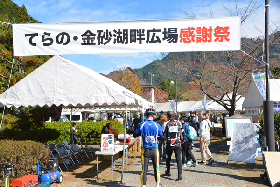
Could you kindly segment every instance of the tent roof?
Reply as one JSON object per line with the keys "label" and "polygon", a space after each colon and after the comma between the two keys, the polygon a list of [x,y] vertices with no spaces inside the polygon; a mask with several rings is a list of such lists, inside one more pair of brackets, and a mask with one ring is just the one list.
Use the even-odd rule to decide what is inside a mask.
{"label": "tent roof", "polygon": [[187,111],[191,111],[190,108],[195,105],[198,101],[181,101],[183,102],[178,102],[177,107],[178,107],[177,111],[180,112]]}
{"label": "tent roof", "polygon": [[[246,95],[242,106],[243,108],[252,107],[260,107],[263,105],[263,101],[265,100],[260,93],[255,81],[252,80]],[[279,102],[280,100],[280,94],[279,96],[280,90],[280,79],[269,79],[270,89],[270,100]]]}
{"label": "tent roof", "polygon": [[167,102],[163,103],[156,103],[155,107],[156,111],[157,112],[161,112],[161,111],[165,112],[172,111],[172,109],[169,103],[170,102]]}
{"label": "tent roof", "polygon": [[8,107],[14,106],[16,107],[38,106],[42,107],[55,105],[58,106],[62,104],[65,107],[92,107],[99,106],[108,108],[117,107],[127,104],[129,108],[134,108],[138,106],[149,105],[149,102],[113,81],[90,69],[80,65],[78,65],[57,55],[56,55],[20,81],[0,95],[0,106],[6,105]]}

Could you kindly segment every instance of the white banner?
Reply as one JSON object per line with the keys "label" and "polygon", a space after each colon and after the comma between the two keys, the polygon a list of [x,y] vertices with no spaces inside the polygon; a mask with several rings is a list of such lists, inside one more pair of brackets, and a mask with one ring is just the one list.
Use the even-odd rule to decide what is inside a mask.
{"label": "white banner", "polygon": [[72,23],[43,23],[21,24],[13,24],[13,38],[14,56],[46,55],[65,54],[87,54],[110,53],[156,52],[196,51],[215,51],[240,50],[240,17],[221,17],[219,18],[206,18],[184,19],[156,20],[126,21],[104,22]]}

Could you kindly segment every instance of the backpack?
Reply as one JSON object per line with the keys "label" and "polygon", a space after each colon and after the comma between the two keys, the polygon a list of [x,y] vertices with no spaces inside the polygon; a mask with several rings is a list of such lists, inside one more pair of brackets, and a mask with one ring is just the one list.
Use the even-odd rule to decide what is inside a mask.
{"label": "backpack", "polygon": [[180,122],[176,120],[172,121],[168,121],[166,125],[166,130],[168,134],[168,140],[167,140],[169,145],[172,146],[181,146],[180,133],[181,125],[180,127]]}
{"label": "backpack", "polygon": [[186,134],[185,132],[185,134],[187,137],[188,138],[192,140],[195,140],[197,136],[196,130],[190,125],[188,125],[188,133]]}
{"label": "backpack", "polygon": [[214,132],[214,127],[209,124],[209,122],[207,122],[210,129],[210,133],[211,137]]}

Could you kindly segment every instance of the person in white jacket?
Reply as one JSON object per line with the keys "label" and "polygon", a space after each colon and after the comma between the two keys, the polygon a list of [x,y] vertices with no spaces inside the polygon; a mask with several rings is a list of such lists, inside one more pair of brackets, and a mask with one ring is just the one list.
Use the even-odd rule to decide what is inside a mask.
{"label": "person in white jacket", "polygon": [[205,111],[201,111],[199,114],[200,120],[201,118],[200,129],[199,135],[200,137],[200,148],[202,159],[201,164],[207,164],[207,158],[209,162],[209,165],[213,163],[214,159],[212,158],[211,153],[209,149],[210,139],[210,125],[208,121],[206,116],[206,112]]}

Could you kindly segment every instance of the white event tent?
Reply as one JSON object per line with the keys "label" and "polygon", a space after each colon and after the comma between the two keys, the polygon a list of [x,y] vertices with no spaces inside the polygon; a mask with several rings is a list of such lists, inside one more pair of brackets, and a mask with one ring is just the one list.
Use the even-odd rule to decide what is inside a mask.
{"label": "white event tent", "polygon": [[9,107],[13,106],[17,107],[24,106],[24,107],[31,106],[50,107],[53,105],[67,107],[75,107],[92,108],[96,107],[109,108],[122,108],[126,107],[131,108],[143,107],[144,106],[149,107],[151,103],[120,85],[113,81],[90,69],[80,65],[78,65],[57,55],[56,55],[20,81],[0,95],[0,106],[5,106]]}
{"label": "white event tent", "polygon": [[[243,108],[257,107],[261,107],[263,104],[263,100],[264,102],[265,98],[263,98],[255,82],[255,81],[252,80],[246,95],[242,107],[243,105]],[[270,100],[277,102],[279,102],[280,100],[280,79],[269,79],[270,89]]]}
{"label": "white event tent", "polygon": [[[177,103],[177,107],[178,107],[177,111],[180,112],[199,111],[203,111],[204,109],[204,101],[182,101]],[[216,102],[212,100],[207,100],[205,105],[205,109],[208,111],[218,111],[225,112],[226,110],[225,108]],[[162,111],[164,112],[171,111],[172,109],[168,101],[164,103],[157,103],[156,106],[156,111],[158,112]],[[242,103],[244,102],[245,98],[239,95],[238,100],[236,103],[236,109],[237,111],[241,111],[242,109]],[[231,93],[227,95],[229,96],[225,96],[225,99],[231,98]]]}

